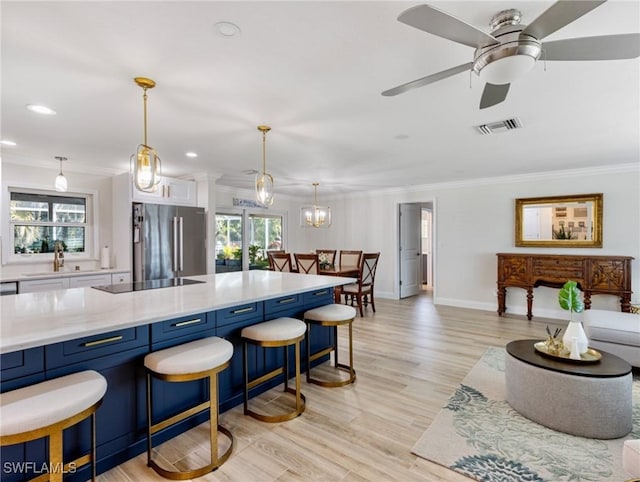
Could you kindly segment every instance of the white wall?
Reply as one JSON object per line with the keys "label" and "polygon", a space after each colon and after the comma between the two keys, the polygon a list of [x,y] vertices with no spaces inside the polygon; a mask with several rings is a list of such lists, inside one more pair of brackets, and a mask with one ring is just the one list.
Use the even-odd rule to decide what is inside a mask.
{"label": "white wall", "polygon": [[[637,164],[608,168],[506,178],[390,191],[374,194],[369,193],[355,194],[345,199],[330,201],[335,220],[327,243],[332,247],[382,252],[375,284],[378,297],[398,298],[397,213],[399,203],[434,201],[435,240],[435,303],[495,311],[497,307],[496,292],[497,252],[523,252],[557,254],[625,255],[635,257],[632,266],[632,287],[636,292],[632,299],[640,301],[640,170]],[[572,194],[597,193],[604,193],[603,229],[603,249],[584,249],[514,248],[514,200],[518,198]],[[534,290],[534,315],[563,318],[567,315],[558,308],[556,290],[542,287]],[[508,312],[526,314],[525,290],[510,288],[507,297]],[[619,310],[618,297],[599,295],[592,298],[593,307]]]}

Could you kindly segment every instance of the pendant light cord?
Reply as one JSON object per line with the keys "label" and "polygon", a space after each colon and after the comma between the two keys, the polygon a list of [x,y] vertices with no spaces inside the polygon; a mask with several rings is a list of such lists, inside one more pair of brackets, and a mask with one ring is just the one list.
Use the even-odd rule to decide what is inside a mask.
{"label": "pendant light cord", "polygon": [[267,131],[263,130],[263,175],[267,174],[266,173],[266,132]]}
{"label": "pendant light cord", "polygon": [[147,93],[147,88],[143,86],[143,107],[144,111],[143,115],[144,121],[144,145],[147,146]]}

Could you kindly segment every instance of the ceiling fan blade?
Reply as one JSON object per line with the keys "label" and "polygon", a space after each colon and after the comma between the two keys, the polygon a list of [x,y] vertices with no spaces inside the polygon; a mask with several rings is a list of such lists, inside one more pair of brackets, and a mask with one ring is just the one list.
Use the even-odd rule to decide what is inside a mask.
{"label": "ceiling fan blade", "polygon": [[569,24],[607,1],[605,0],[559,0],[539,16],[529,25],[522,32],[523,35],[530,35],[540,40]]}
{"label": "ceiling fan blade", "polygon": [[482,47],[498,43],[494,37],[459,19],[447,13],[428,5],[419,5],[406,10],[399,15],[398,21],[435,35],[475,48]]}
{"label": "ceiling fan blade", "polygon": [[486,83],[481,99],[480,104],[480,109],[491,107],[498,104],[502,102],[506,99],[507,94],[509,90],[510,84],[504,84],[498,85]]}
{"label": "ceiling fan blade", "polygon": [[636,58],[640,56],[640,34],[633,33],[629,34],[576,38],[547,42],[542,44],[543,52],[540,59],[553,61],[557,60],[568,61],[618,60]]}
{"label": "ceiling fan blade", "polygon": [[382,92],[382,96],[394,96],[412,89],[426,85],[452,76],[462,72],[470,70],[473,65],[473,62],[469,62],[425,77],[406,83]]}

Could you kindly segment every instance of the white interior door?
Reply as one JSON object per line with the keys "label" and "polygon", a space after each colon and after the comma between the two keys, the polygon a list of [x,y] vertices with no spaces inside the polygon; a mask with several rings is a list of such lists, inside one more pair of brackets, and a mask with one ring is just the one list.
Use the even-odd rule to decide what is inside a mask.
{"label": "white interior door", "polygon": [[401,204],[399,213],[400,217],[399,253],[400,263],[400,298],[417,295],[420,291],[421,229],[421,210],[420,206],[413,204]]}

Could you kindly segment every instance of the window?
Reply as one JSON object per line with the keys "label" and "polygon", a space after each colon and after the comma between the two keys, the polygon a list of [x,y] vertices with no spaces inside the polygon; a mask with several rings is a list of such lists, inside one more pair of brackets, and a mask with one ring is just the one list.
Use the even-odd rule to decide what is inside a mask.
{"label": "window", "polygon": [[55,243],[61,243],[65,253],[75,254],[81,257],[90,257],[92,253],[92,244],[93,235],[90,222],[90,216],[92,201],[92,195],[84,195],[50,194],[46,192],[21,189],[9,189],[9,220],[11,236],[11,252],[8,258],[16,260],[26,255],[31,258],[47,254],[47,260],[54,250]]}
{"label": "window", "polygon": [[[245,269],[263,269],[268,266],[267,251],[283,249],[282,240],[284,221],[283,215],[273,214],[252,213],[245,210],[239,210],[234,213],[230,211],[216,213],[216,272],[238,271]],[[243,262],[246,256],[247,263]]]}

